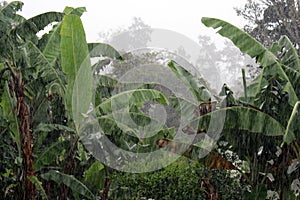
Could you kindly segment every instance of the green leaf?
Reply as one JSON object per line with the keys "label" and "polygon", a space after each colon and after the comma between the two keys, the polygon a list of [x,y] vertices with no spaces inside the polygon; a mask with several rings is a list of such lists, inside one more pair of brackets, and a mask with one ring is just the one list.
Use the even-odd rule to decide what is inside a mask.
{"label": "green leaf", "polygon": [[4,91],[0,98],[1,100],[0,105],[2,108],[3,115],[4,119],[10,122],[9,128],[10,130],[10,134],[13,140],[17,145],[19,155],[21,155],[21,142],[19,130],[19,125],[17,117],[15,113],[16,105],[16,101],[15,97],[11,97],[9,87],[7,82],[5,82],[4,89]]}
{"label": "green leaf", "polygon": [[44,132],[48,132],[56,130],[64,130],[70,132],[75,132],[75,130],[67,126],[66,126],[59,124],[49,124],[41,123],[35,128],[34,132],[38,132],[40,131]]}
{"label": "green leaf", "polygon": [[34,183],[34,184],[37,189],[37,190],[41,196],[42,198],[42,200],[48,200],[47,194],[46,193],[42,185],[42,182],[38,180],[39,179],[35,176],[30,176],[28,177],[31,182]]}
{"label": "green leaf", "polygon": [[119,112],[112,114],[104,115],[98,118],[102,128],[106,134],[111,134],[115,131],[114,127],[120,128],[125,134],[126,132],[135,134],[137,138],[143,138],[151,136],[155,134],[165,127],[164,123],[148,116],[141,112],[137,113],[138,112]]}
{"label": "green leaf", "polygon": [[61,22],[57,24],[51,32],[51,34],[44,49],[43,48],[43,53],[45,57],[52,66],[53,66],[55,62],[58,58],[60,54],[60,38]]}
{"label": "green leaf", "polygon": [[165,96],[160,92],[156,90],[152,89],[137,89],[135,90],[131,90],[123,92],[120,93],[113,96],[99,105],[98,108],[101,108],[103,112],[108,113],[114,111],[125,109],[127,108],[128,109],[134,105],[142,106],[140,105],[147,101],[154,100],[161,104],[168,104],[168,102]]}
{"label": "green leaf", "polygon": [[[101,92],[104,90],[106,91],[110,89],[114,90],[114,92],[119,91],[123,91],[132,90],[137,88],[141,89],[142,88],[150,89],[155,87],[155,84],[147,84],[143,85],[140,83],[132,83],[128,82],[124,83],[120,82],[116,79],[112,78],[112,77],[104,75],[97,75],[96,79],[95,81],[98,86],[98,88],[97,92]],[[104,96],[103,93],[102,96]]]}
{"label": "green leaf", "polygon": [[219,19],[203,17],[201,21],[205,26],[214,28],[215,29],[219,28],[218,33],[223,36],[226,37],[232,41],[242,52],[247,54],[253,58],[254,57],[260,57],[266,50],[264,46],[251,36],[240,29],[226,22]]}
{"label": "green leaf", "polygon": [[89,63],[88,51],[88,47],[86,41],[85,34],[82,23],[79,16],[72,14],[64,17],[62,24],[61,30],[60,35],[61,33],[61,49],[62,65],[62,69],[64,73],[72,76],[75,76],[79,70],[80,66],[85,62]]}
{"label": "green leaf", "polygon": [[33,133],[34,135],[38,135],[38,137],[35,141],[34,146],[34,153],[39,151],[41,149],[39,149],[43,143],[49,132],[56,131],[54,130],[66,131],[70,133],[76,132],[75,131],[75,130],[66,126],[58,124],[51,124],[39,123],[37,127],[34,128],[34,132]]}
{"label": "green leaf", "polygon": [[62,76],[62,75],[59,70],[54,68],[52,63],[51,65],[48,60],[45,56],[36,45],[30,41],[28,42],[27,42],[25,46],[28,53],[26,53],[27,57],[26,59],[28,66],[36,69],[36,73],[37,74],[33,75],[36,79],[39,76],[43,78],[45,82],[49,82],[53,80],[64,90],[64,82]]}
{"label": "green leaf", "polygon": [[68,116],[74,120],[77,126],[79,125],[83,118],[82,114],[87,112],[90,106],[91,101],[93,93],[93,81],[92,72],[88,48],[86,41],[85,34],[82,23],[79,16],[72,14],[65,16],[62,23],[61,32],[61,57],[62,69],[64,73],[68,75],[67,87],[66,100],[66,109],[68,113]]}
{"label": "green leaf", "polygon": [[60,12],[47,12],[33,17],[25,21],[18,25],[15,29],[18,34],[19,35],[24,38],[28,37],[29,36],[34,35],[45,28],[45,27],[51,23],[56,22],[60,22],[63,18],[64,14]]}
{"label": "green leaf", "polygon": [[207,101],[211,100],[211,96],[206,87],[201,81],[201,80],[194,76],[188,71],[173,61],[172,61],[168,63],[168,67],[172,70],[181,81],[190,88],[190,90],[194,95],[197,99],[198,101],[203,102],[209,102]]}
{"label": "green leaf", "polygon": [[123,84],[118,82],[117,80],[112,78],[112,77],[104,75],[99,75],[98,77],[97,84],[102,87],[109,87],[113,88],[117,87],[121,87]]}
{"label": "green leaf", "polygon": [[[22,22],[23,18],[22,18],[17,14],[16,13],[22,9],[23,3],[24,2],[17,1],[13,1],[1,7],[0,8],[0,28],[1,32],[0,49],[1,55],[12,56],[11,53],[13,51],[11,47],[15,44],[12,43],[14,43],[12,39],[13,34],[11,32],[15,30],[13,26],[14,25],[16,25]],[[16,51],[18,50],[13,50]]]}
{"label": "green leaf", "polygon": [[218,33],[223,36],[229,38],[242,52],[247,54],[253,58],[254,57],[260,62],[263,68],[262,75],[260,78],[258,84],[256,81],[256,85],[257,91],[255,92],[255,96],[259,95],[264,87],[263,82],[264,82],[263,78],[269,76],[274,77],[278,76],[277,75],[287,82],[285,86],[284,85],[285,91],[289,92],[289,103],[292,107],[299,100],[293,87],[288,77],[282,68],[282,64],[281,64],[273,53],[273,52],[267,49],[260,43],[247,33],[227,22],[217,19],[213,18],[209,18],[203,17],[202,20],[203,24],[209,27],[215,28],[215,29],[219,28]]}
{"label": "green leaf", "polygon": [[300,121],[300,101],[298,101],[295,105],[294,107],[287,126],[284,137],[284,143],[285,141],[288,145],[289,144],[294,141],[300,139],[300,125],[299,127]]}
{"label": "green leaf", "polygon": [[[259,133],[268,136],[281,136],[285,133],[285,128],[281,124],[281,123],[265,113],[255,109],[245,107],[237,106],[234,107],[230,107],[218,110],[199,117],[199,118],[193,122],[199,122],[199,129],[205,129],[209,131],[209,132],[220,131],[219,129],[221,128],[224,130],[243,130],[255,133]],[[210,123],[215,123],[210,121],[211,119],[218,120],[224,118],[220,127],[210,127]],[[235,134],[234,131],[229,131],[229,133],[226,132],[225,134]]]}
{"label": "green leaf", "polygon": [[248,102],[249,103],[255,105],[256,102],[254,101],[256,97],[257,93],[260,89],[261,88],[266,85],[268,84],[267,80],[263,78],[263,72],[262,72],[249,84],[251,85],[247,86]]}
{"label": "green leaf", "polygon": [[3,63],[0,63],[0,72],[5,68]]}
{"label": "green leaf", "polygon": [[[250,108],[239,106],[234,106],[214,111],[199,117],[190,123],[187,127],[195,134],[196,134],[192,146],[193,152],[191,155],[193,159],[198,159],[208,151],[210,151],[215,145],[221,134],[226,137],[237,138],[242,136],[238,133],[244,132],[257,133],[266,136],[282,136],[285,130],[283,126],[276,120],[270,116],[258,110]],[[185,141],[178,140],[177,142],[185,144],[187,143]],[[201,134],[197,133],[200,130]],[[205,130],[205,132],[201,131],[201,130]],[[197,128],[197,130],[193,129]]]}
{"label": "green leaf", "polygon": [[[136,135],[138,135],[139,132],[131,127],[129,127],[126,123],[126,121],[124,121],[120,120],[125,118],[121,116],[123,115],[124,115],[127,117],[128,117],[127,113],[122,113],[124,114],[120,114],[120,118],[119,116],[118,119],[115,119],[113,115],[109,114],[110,115],[104,115],[98,118],[100,125],[101,123],[101,128],[105,133],[106,135],[110,135],[114,133],[115,132],[116,124],[118,129],[119,127],[123,132],[127,132],[132,133]],[[117,114],[119,115],[119,113]],[[116,121],[117,120],[119,121]]]}
{"label": "green leaf", "polygon": [[95,197],[91,191],[81,182],[73,176],[62,173],[58,171],[50,170],[49,172],[45,174],[41,174],[41,177],[46,180],[50,180],[54,181],[58,184],[62,184],[62,183],[71,188],[74,193],[78,193],[89,199],[95,199]]}
{"label": "green leaf", "polygon": [[8,17],[13,18],[17,11],[21,10],[23,5],[24,5],[24,3],[20,1],[13,1],[4,6],[0,8],[0,16],[4,15]]}
{"label": "green leaf", "polygon": [[282,67],[282,68],[286,74],[289,79],[291,85],[294,90],[294,91],[297,96],[299,100],[300,98],[300,72],[299,72],[296,70],[292,68],[284,66],[283,64]]}
{"label": "green leaf", "polygon": [[186,99],[174,96],[171,96],[170,99],[170,104],[181,117],[183,119],[188,121],[186,122],[188,122],[194,119],[195,115],[196,115],[195,111],[198,107],[199,105],[191,102]]}
{"label": "green leaf", "polygon": [[80,16],[85,12],[86,12],[86,8],[85,7],[81,7],[75,8],[66,6],[63,12],[63,13],[67,15],[72,14],[74,14]]}
{"label": "green leaf", "polygon": [[35,171],[39,171],[40,170],[47,165],[48,165],[55,161],[62,152],[63,150],[68,149],[70,145],[69,142],[70,141],[59,141],[52,144],[52,145],[42,151],[40,155],[36,155],[39,157],[35,160],[34,167]]}
{"label": "green leaf", "polygon": [[118,51],[114,49],[111,45],[102,43],[90,43],[89,42],[88,47],[90,53],[90,57],[107,57],[115,59],[121,59],[122,61],[122,57]]}
{"label": "green leaf", "polygon": [[297,71],[298,72],[300,72],[300,61],[299,56],[296,49],[292,43],[287,36],[282,36],[279,41],[278,44],[281,49],[282,53],[281,62],[282,64]]}
{"label": "green leaf", "polygon": [[90,188],[94,188],[99,191],[100,190],[102,189],[101,186],[104,185],[105,180],[104,165],[99,162],[100,161],[96,161],[85,171],[85,175],[84,182]]}

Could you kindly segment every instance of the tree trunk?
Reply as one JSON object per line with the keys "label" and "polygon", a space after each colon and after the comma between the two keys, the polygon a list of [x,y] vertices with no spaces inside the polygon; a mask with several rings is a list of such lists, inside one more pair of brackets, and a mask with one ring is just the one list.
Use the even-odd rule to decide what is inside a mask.
{"label": "tree trunk", "polygon": [[24,199],[29,200],[35,200],[36,190],[35,186],[29,179],[30,176],[34,176],[34,163],[32,153],[31,139],[30,118],[29,110],[28,106],[25,101],[24,88],[24,82],[22,78],[21,72],[16,71],[15,76],[10,80],[13,80],[14,84],[12,84],[12,92],[14,92],[16,96],[17,102],[17,110],[16,110],[18,118],[20,134],[21,144],[21,148],[23,156],[23,176],[22,174],[23,187],[25,188],[24,195]]}

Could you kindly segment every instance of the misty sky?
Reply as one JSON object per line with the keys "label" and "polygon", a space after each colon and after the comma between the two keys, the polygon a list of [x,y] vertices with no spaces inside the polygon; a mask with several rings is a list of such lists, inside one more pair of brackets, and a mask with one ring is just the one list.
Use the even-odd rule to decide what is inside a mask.
{"label": "misty sky", "polygon": [[[141,0],[105,0],[107,1],[99,0],[24,0],[24,5],[21,14],[27,18],[31,17],[44,12],[51,11],[63,11],[65,6],[78,7],[83,6],[87,8],[87,12],[82,17],[83,24],[86,32],[88,42],[93,42],[99,39],[98,32],[106,32],[112,29],[116,29],[120,27],[128,27],[132,22],[133,17],[139,17],[147,24],[154,28],[162,28],[178,32],[196,41],[199,35],[208,34],[212,34],[214,31],[201,24],[201,17],[213,17],[222,19],[240,27],[242,27],[244,23],[243,18],[237,16],[233,8],[236,7],[241,7],[245,4],[246,0],[189,0],[185,1],[179,0],[153,0],[149,1]],[[216,40],[221,37],[216,35]]]}

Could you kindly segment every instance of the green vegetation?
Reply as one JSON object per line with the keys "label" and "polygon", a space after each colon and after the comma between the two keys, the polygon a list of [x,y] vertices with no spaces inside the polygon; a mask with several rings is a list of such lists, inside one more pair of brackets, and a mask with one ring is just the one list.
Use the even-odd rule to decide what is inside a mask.
{"label": "green vegetation", "polygon": [[[49,12],[27,19],[16,13],[24,3],[16,1],[0,6],[0,148],[1,152],[0,179],[0,196],[9,199],[141,199],[145,198],[168,199],[264,199],[272,193],[280,199],[297,199],[300,194],[299,184],[300,168],[300,118],[299,114],[300,94],[300,62],[297,50],[288,37],[284,36],[267,48],[250,35],[227,22],[211,18],[203,18],[202,22],[208,27],[219,29],[218,33],[228,38],[244,53],[256,59],[261,68],[259,75],[250,83],[244,82],[244,95],[236,99],[225,83],[219,96],[211,95],[201,77],[197,77],[174,61],[168,60],[165,68],[191,92],[195,102],[178,97],[166,88],[160,87],[157,83],[145,82],[124,83],[112,77],[96,73],[106,67],[102,59],[93,65],[90,58],[103,58],[126,63],[126,58],[108,44],[86,42],[84,31],[80,17],[86,9],[66,7],[63,12]],[[110,164],[117,164],[129,156],[116,151],[117,159],[109,160],[105,151],[89,152],[95,145],[105,145],[105,140],[97,139],[95,144],[87,142],[88,135],[83,135],[90,127],[83,122],[93,120],[101,125],[102,135],[121,149],[135,153],[127,163],[129,168],[145,162],[145,169],[135,169],[139,172],[149,169],[167,167],[153,172],[136,174],[121,172],[111,168]],[[163,124],[146,111],[150,102],[174,111],[170,123]],[[186,118],[182,131],[196,136],[194,140],[188,141],[191,145],[187,147],[185,138],[177,139],[175,133],[178,128],[178,116]],[[155,159],[146,157],[137,161],[139,153],[148,153],[155,150],[163,152],[161,157]],[[170,149],[161,150],[156,143],[161,140],[170,142]],[[35,35],[49,25],[53,28],[41,37]],[[215,110],[211,107],[203,109],[202,105],[212,106],[212,99],[218,100]],[[95,106],[95,118],[91,118],[90,111],[91,101]],[[106,164],[96,160],[105,157]],[[207,153],[207,146],[212,147],[211,153]],[[200,105],[199,115],[194,115]],[[142,134],[149,134],[147,138],[143,138]],[[175,152],[182,154],[181,159]],[[117,119],[114,111],[118,111]],[[199,155],[208,155],[203,158]]]}
{"label": "green vegetation", "polygon": [[179,160],[181,161],[176,162],[165,168],[155,172],[139,174],[123,173],[116,173],[113,177],[114,182],[111,187],[111,199],[140,199],[144,198],[149,199],[206,199],[211,192],[209,186],[212,186],[217,192],[220,199],[242,199],[245,188],[238,181],[238,177],[235,178],[231,177],[229,173],[223,170],[209,170],[203,167],[197,162],[193,162],[185,159]]}

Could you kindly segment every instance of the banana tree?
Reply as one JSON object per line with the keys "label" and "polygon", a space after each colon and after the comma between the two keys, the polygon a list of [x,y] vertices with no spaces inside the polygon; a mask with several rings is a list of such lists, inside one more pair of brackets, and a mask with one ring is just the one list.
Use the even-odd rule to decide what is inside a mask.
{"label": "banana tree", "polygon": [[[235,146],[235,150],[243,153],[240,155],[248,155],[252,179],[253,186],[259,185],[259,174],[274,175],[276,181],[269,187],[278,191],[283,199],[288,192],[292,177],[297,177],[298,171],[292,173],[287,171],[293,159],[300,161],[299,152],[299,101],[300,93],[299,89],[300,79],[300,73],[299,56],[295,48],[286,36],[282,36],[282,38],[270,48],[266,48],[251,36],[238,28],[222,20],[211,18],[202,18],[202,22],[207,26],[217,29],[219,34],[230,39],[242,52],[247,54],[260,63],[262,70],[256,79],[246,87],[245,96],[240,98],[240,106],[225,108],[215,112],[221,112],[226,109],[226,118],[234,114],[227,111],[234,110],[235,117],[228,123],[224,123],[224,128],[230,130],[223,132],[224,136]],[[282,150],[282,155],[274,156],[278,149]],[[246,118],[242,116],[248,113],[253,113]],[[275,161],[275,164],[267,164],[271,160]],[[244,134],[251,134],[255,137],[249,136],[245,137]],[[246,108],[241,106],[242,103],[249,106]],[[284,183],[287,178],[289,184]],[[265,179],[261,181],[266,184]],[[239,138],[243,140],[233,139]],[[260,157],[264,157],[263,161]]]}
{"label": "banana tree", "polygon": [[[56,138],[56,142],[44,149],[37,148],[38,158],[35,164],[35,171],[45,180],[51,180],[55,182],[59,185],[63,182],[64,186],[57,188],[62,190],[61,194],[54,193],[66,199],[69,195],[80,199],[80,195],[93,200],[99,191],[99,187],[94,195],[90,190],[83,182],[89,185],[90,179],[83,180],[81,176],[75,178],[68,175],[77,173],[79,169],[75,166],[92,164],[86,173],[98,174],[97,170],[93,170],[95,165],[98,165],[98,161],[96,161],[89,156],[80,142],[78,132],[80,122],[82,118],[82,113],[86,112],[90,105],[91,99],[93,95],[93,68],[89,58],[100,57],[108,57],[112,59],[121,59],[120,55],[115,49],[108,45],[100,43],[95,43],[87,44],[84,31],[80,17],[85,10],[84,8],[75,8],[66,7],[64,11],[64,17],[61,23],[58,23],[45,38],[49,38],[44,44],[43,51],[39,51],[39,55],[48,67],[42,74],[42,77],[48,78],[46,90],[47,97],[52,104],[55,98],[54,105],[50,107],[51,115],[62,118],[52,118],[55,123],[48,123],[40,122],[35,130],[38,133],[47,135],[58,131],[62,136]],[[63,166],[59,173],[54,171],[48,171],[50,164],[55,166],[55,162],[60,157],[64,158],[59,166]],[[42,143],[46,136],[41,138]]]}
{"label": "banana tree", "polygon": [[[29,19],[24,18],[16,13],[22,6],[23,2],[12,2],[0,8],[1,26],[1,52],[0,56],[1,94],[0,105],[1,121],[0,125],[1,137],[1,148],[4,152],[2,160],[9,156],[12,160],[1,167],[1,173],[3,168],[3,177],[1,195],[12,199],[19,198],[18,195],[22,196],[27,199],[34,199],[39,196],[46,200],[50,191],[43,190],[42,184],[47,187],[51,186],[51,182],[45,180],[52,180],[66,185],[74,191],[74,195],[80,195],[94,198],[89,190],[77,179],[64,173],[71,173],[69,165],[74,165],[74,157],[78,156],[77,162],[84,159],[87,155],[81,144],[77,142],[78,138],[75,127],[72,123],[73,119],[71,115],[70,104],[72,97],[70,93],[77,69],[85,57],[106,56],[113,58],[120,58],[120,54],[107,44],[86,44],[85,35],[79,18],[85,10],[84,8],[76,8],[66,7],[64,12],[50,12],[41,14]],[[35,35],[50,23],[55,23],[49,33],[44,33],[42,37]],[[59,174],[48,170],[53,167],[62,169]],[[91,70],[90,64],[86,61],[85,69]],[[62,187],[57,187],[63,191],[60,196],[66,194],[66,190]],[[78,49],[75,54],[71,54],[74,48]],[[77,58],[77,62],[70,63]],[[86,160],[81,163],[92,162]],[[82,53],[81,58],[77,53]],[[12,139],[6,139],[8,135]],[[74,35],[80,38],[73,38]],[[81,44],[86,48],[81,48]],[[94,172],[90,169],[89,173]]]}
{"label": "banana tree", "polygon": [[14,144],[17,146],[18,153],[16,157],[17,163],[22,170],[18,172],[22,184],[10,185],[9,188],[19,188],[20,195],[28,199],[34,199],[36,194],[35,186],[30,177],[34,175],[34,167],[32,145],[32,120],[31,115],[30,100],[33,96],[32,84],[36,84],[41,86],[40,81],[37,77],[42,67],[36,58],[34,58],[34,51],[28,51],[28,45],[38,45],[39,41],[36,33],[43,29],[50,23],[59,21],[63,18],[63,13],[53,12],[45,13],[27,20],[16,13],[22,7],[23,3],[15,1],[8,4],[0,8],[1,24],[1,51],[0,60],[2,64],[1,79],[1,106],[4,120],[8,122],[5,129],[10,135]]}
{"label": "banana tree", "polygon": [[[77,142],[81,136],[79,131],[82,127],[82,122],[86,115],[92,102],[93,97],[97,97],[96,102],[102,102],[101,92],[94,89],[94,84],[99,84],[93,82],[94,78],[98,81],[97,77],[93,77],[95,72],[99,67],[99,62],[92,66],[90,62],[90,58],[102,57],[112,59],[122,59],[121,55],[113,48],[109,45],[100,43],[93,43],[87,44],[85,40],[85,34],[79,16],[65,11],[71,11],[69,7],[63,12],[66,14],[60,26],[60,34],[56,30],[57,28],[53,30],[49,38],[51,39],[46,46],[43,53],[50,63],[53,63],[55,69],[67,76],[62,82],[65,83],[62,88],[55,78],[55,90],[53,92],[49,90],[52,96],[55,91],[58,93],[61,91],[63,99],[64,109],[68,123],[68,127],[73,127],[74,136],[76,139],[68,145],[75,147],[72,151],[79,147],[82,144]],[[68,167],[60,175],[56,174],[53,170],[41,175],[42,179],[52,180],[58,183],[67,183],[72,182],[75,184],[66,184],[73,192],[74,198],[78,193],[77,186],[80,181],[76,179],[72,179],[67,175],[75,172],[75,167]],[[47,151],[43,151],[40,158],[36,164],[36,169],[39,170],[45,168],[45,165],[53,163],[53,159],[57,158],[58,153],[66,147],[62,142],[57,142],[50,146]],[[94,193],[92,197],[88,188],[84,186],[79,194],[88,198],[95,197],[101,190],[100,185],[104,185],[102,183],[94,188]],[[99,173],[94,168],[99,165],[99,161],[95,161],[86,172],[92,175],[84,181],[88,186],[93,176]],[[102,191],[102,198],[107,199],[106,191]],[[74,156],[73,154],[68,165],[73,164]],[[108,168],[101,165],[101,171],[107,171]],[[55,64],[58,59],[57,56],[60,56],[61,63]],[[66,180],[62,182],[56,177],[61,177]],[[110,127],[106,134],[111,132],[113,128]],[[65,131],[67,127],[58,126],[64,129]],[[145,94],[150,91],[141,91]],[[61,87],[57,92],[57,86]],[[53,84],[48,88],[52,89]],[[106,125],[110,123],[105,121]],[[58,41],[60,45],[56,45]],[[107,176],[108,183],[110,181]],[[107,184],[102,187],[107,187]]]}

